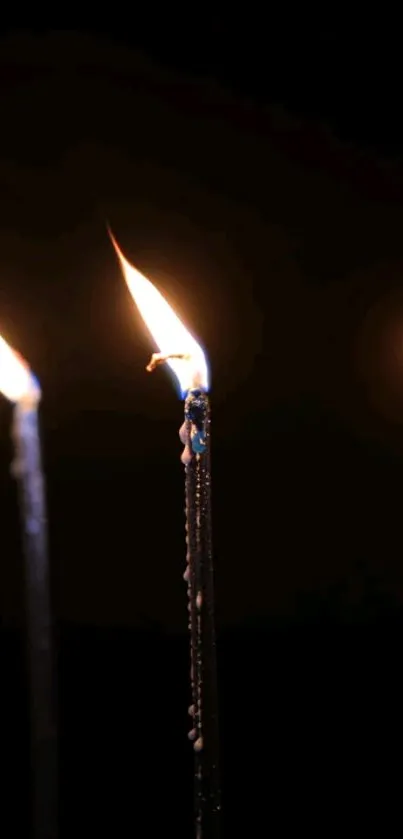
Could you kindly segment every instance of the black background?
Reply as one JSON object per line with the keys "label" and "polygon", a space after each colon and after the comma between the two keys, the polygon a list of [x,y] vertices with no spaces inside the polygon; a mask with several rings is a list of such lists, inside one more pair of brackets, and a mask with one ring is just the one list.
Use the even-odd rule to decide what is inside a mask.
{"label": "black background", "polygon": [[[378,812],[383,835],[388,835],[386,816],[399,801],[400,697],[399,679],[403,592],[401,538],[403,327],[401,208],[400,52],[393,21],[270,21],[241,16],[157,14],[152,9],[131,25],[78,31],[5,31],[1,44],[0,227],[0,333],[29,359],[43,386],[42,429],[48,496],[59,695],[62,836],[94,834],[103,827],[117,834],[155,836],[162,830],[192,836],[192,755],[187,739],[188,667],[186,592],[184,585],[183,478],[177,432],[182,420],[182,406],[166,370],[147,377],[144,368],[154,348],[125,288],[105,227],[109,221],[127,258],[155,282],[207,349],[212,370],[214,525],[225,837],[233,830],[280,837],[293,828],[328,834],[338,825],[373,823]],[[15,488],[9,473],[11,407],[3,400],[0,409],[0,491],[3,510],[0,573],[3,786],[1,819],[13,818],[12,836],[28,830],[28,734],[24,642],[23,572]]]}

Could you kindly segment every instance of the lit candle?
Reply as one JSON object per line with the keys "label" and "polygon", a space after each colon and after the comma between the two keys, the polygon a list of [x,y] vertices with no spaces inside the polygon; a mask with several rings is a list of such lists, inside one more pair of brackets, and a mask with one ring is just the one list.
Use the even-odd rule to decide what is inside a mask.
{"label": "lit candle", "polygon": [[168,364],[177,377],[184,400],[185,419],[180,431],[180,438],[184,446],[182,457],[186,476],[186,521],[187,565],[184,577],[188,586],[191,640],[191,672],[192,702],[189,711],[192,721],[190,735],[195,753],[196,839],[217,839],[219,835],[220,807],[220,794],[218,768],[218,733],[217,688],[212,548],[211,541],[210,412],[208,393],[209,384],[207,363],[203,350],[153,284],[128,262],[111,236],[129,290],[159,350],[153,355],[146,370],[151,371],[162,362]]}
{"label": "lit candle", "polygon": [[31,696],[31,730],[33,769],[33,823],[35,839],[57,839],[56,791],[57,761],[56,748],[56,729],[53,696],[53,680],[50,607],[49,600],[49,574],[47,544],[47,529],[38,422],[38,407],[41,395],[39,384],[25,361],[0,337],[0,392],[14,404],[13,437],[15,449],[15,459],[12,470],[18,484],[24,540],[28,650]]}

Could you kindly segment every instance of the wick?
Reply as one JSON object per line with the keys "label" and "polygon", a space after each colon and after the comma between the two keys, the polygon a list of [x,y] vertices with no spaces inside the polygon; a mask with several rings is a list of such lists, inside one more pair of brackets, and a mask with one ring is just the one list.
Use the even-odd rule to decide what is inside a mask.
{"label": "wick", "polygon": [[146,368],[147,372],[153,372],[157,366],[166,362],[171,359],[176,359],[185,360],[189,361],[191,357],[189,354],[179,353],[172,353],[168,354],[158,353],[154,353],[152,356],[150,361]]}

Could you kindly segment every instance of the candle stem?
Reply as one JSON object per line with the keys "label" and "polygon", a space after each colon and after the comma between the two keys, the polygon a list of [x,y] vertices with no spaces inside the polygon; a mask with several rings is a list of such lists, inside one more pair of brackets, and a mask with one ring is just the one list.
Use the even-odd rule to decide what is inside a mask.
{"label": "candle stem", "polygon": [[31,698],[30,706],[31,718],[33,832],[35,839],[56,839],[58,834],[56,798],[57,786],[57,754],[51,631],[51,618],[49,596],[49,576],[44,482],[41,461],[37,406],[37,401],[17,403],[14,410],[14,423],[13,432],[16,459],[13,465],[13,472],[18,484],[24,541],[28,660]]}
{"label": "candle stem", "polygon": [[190,735],[195,753],[195,807],[196,839],[218,839],[220,828],[220,792],[218,762],[219,749],[217,681],[211,522],[210,428],[210,411],[207,394],[195,389],[190,391],[185,402],[185,422],[183,438],[185,442],[184,460],[186,473],[186,494],[187,570],[185,576],[188,582],[191,641],[192,729]]}

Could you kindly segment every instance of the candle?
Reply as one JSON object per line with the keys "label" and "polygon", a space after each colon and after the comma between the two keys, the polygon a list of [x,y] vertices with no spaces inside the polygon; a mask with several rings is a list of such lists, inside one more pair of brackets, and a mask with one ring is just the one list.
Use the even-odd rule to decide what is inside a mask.
{"label": "candle", "polygon": [[218,719],[212,547],[211,543],[210,410],[208,395],[209,382],[207,362],[202,349],[154,285],[128,262],[111,236],[129,290],[158,348],[147,367],[150,372],[163,363],[168,364],[177,377],[184,400],[184,421],[179,433],[184,449],[181,459],[185,467],[187,565],[184,576],[188,586],[191,644],[191,685],[192,703],[189,710],[192,722],[189,737],[193,744],[195,756],[195,821],[196,839],[218,839],[221,806],[218,767]]}
{"label": "candle", "polygon": [[25,361],[0,337],[0,392],[14,404],[13,431],[15,458],[12,470],[18,484],[23,532],[23,543],[25,558],[25,571],[28,654],[31,696],[31,728],[33,787],[33,823],[35,839],[57,839],[56,793],[56,730],[53,697],[53,679],[49,593],[49,574],[47,544],[47,531],[44,492],[44,481],[41,462],[38,420],[38,407],[41,395],[40,387]]}

